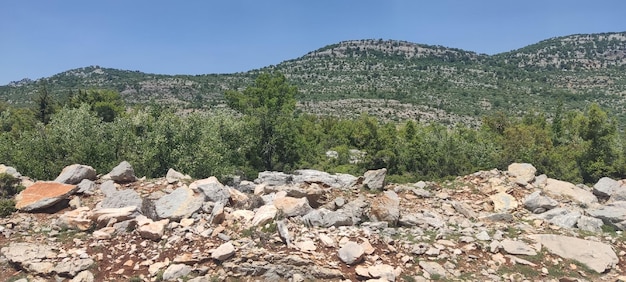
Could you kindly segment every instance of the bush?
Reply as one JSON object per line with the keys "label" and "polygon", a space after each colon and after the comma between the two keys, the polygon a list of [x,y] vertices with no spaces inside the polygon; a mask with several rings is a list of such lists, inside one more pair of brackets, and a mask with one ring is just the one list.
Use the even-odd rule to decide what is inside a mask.
{"label": "bush", "polygon": [[6,173],[0,173],[0,197],[3,198],[11,197],[14,195],[19,192],[20,183],[20,179]]}
{"label": "bush", "polygon": [[0,199],[0,217],[6,217],[10,215],[16,210],[15,207],[15,202],[11,199]]}

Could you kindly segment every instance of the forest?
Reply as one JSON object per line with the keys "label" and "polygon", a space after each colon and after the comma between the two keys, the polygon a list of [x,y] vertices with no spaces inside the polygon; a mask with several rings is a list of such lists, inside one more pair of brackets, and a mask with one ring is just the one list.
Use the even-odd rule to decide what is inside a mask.
{"label": "forest", "polygon": [[503,169],[513,162],[531,162],[539,171],[552,177],[576,183],[593,183],[602,177],[626,178],[624,135],[619,129],[615,118],[597,104],[590,104],[583,110],[564,110],[560,105],[551,112],[531,112],[516,118],[500,111],[483,117],[481,126],[477,128],[462,125],[450,126],[434,123],[381,121],[365,113],[354,119],[306,114],[296,109],[296,88],[279,72],[259,74],[254,83],[241,91],[227,90],[224,96],[229,108],[215,107],[199,111],[183,111],[163,104],[125,105],[118,92],[110,90],[77,90],[62,101],[55,101],[42,86],[31,108],[17,107],[0,102],[0,162],[14,167],[24,175],[40,180],[53,179],[65,166],[76,163],[89,165],[104,174],[123,160],[131,162],[138,176],[163,177],[170,167],[199,179],[214,175],[223,180],[237,176],[253,180],[259,171],[271,170],[288,171],[305,168],[358,175],[369,169],[387,168],[390,182],[444,179],[495,168]]}

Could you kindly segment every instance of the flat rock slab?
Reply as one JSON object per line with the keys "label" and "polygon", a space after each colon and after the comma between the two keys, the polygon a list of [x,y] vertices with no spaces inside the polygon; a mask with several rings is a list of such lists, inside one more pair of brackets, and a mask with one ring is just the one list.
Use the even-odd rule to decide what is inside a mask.
{"label": "flat rock slab", "polygon": [[537,254],[535,250],[530,246],[523,242],[506,239],[501,242],[501,245],[504,251],[509,254],[516,255],[526,255],[533,256]]}
{"label": "flat rock slab", "polygon": [[71,185],[55,182],[39,181],[26,189],[16,196],[16,209],[27,212],[47,208],[67,198],[77,190],[77,185]]}
{"label": "flat rock slab", "polygon": [[601,273],[611,268],[618,263],[618,258],[611,246],[600,242],[585,240],[577,238],[551,234],[536,234],[527,236],[536,242],[540,243],[552,253],[567,259],[571,259],[580,262],[596,272]]}
{"label": "flat rock slab", "polygon": [[14,263],[20,264],[31,261],[37,260],[37,261],[51,257],[53,258],[57,256],[58,251],[57,253],[56,249],[50,246],[46,245],[30,243],[11,243],[8,247],[4,247],[0,249],[0,253],[10,261]]}
{"label": "flat rock slab", "polygon": [[199,192],[197,192],[185,186],[177,189],[173,192],[161,198],[155,202],[155,207],[157,216],[162,219],[179,220],[190,216],[201,208],[205,199],[205,195]]}
{"label": "flat rock slab", "polygon": [[595,195],[591,192],[578,187],[571,183],[563,181],[548,178],[544,191],[545,193],[557,196],[562,196],[570,199],[578,203],[589,206],[593,203],[599,202]]}
{"label": "flat rock slab", "polygon": [[440,278],[447,278],[447,272],[439,263],[431,261],[426,261],[420,260],[419,265],[423,270],[429,274],[429,277],[437,276]]}

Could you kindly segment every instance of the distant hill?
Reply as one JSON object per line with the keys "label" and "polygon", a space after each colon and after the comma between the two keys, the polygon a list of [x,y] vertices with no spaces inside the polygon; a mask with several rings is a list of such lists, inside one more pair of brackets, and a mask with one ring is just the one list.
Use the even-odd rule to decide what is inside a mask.
{"label": "distant hill", "polygon": [[583,34],[552,38],[513,51],[489,56],[459,49],[392,40],[352,40],[330,45],[311,52],[299,58],[244,73],[195,75],[161,75],[93,66],[66,71],[38,81],[24,80],[0,87],[0,99],[19,105],[31,103],[33,96],[43,83],[60,101],[72,90],[81,89],[104,88],[118,90],[127,102],[132,104],[153,102],[192,107],[220,103],[226,89],[245,89],[261,71],[282,71],[299,89],[300,106],[305,112],[351,116],[363,111],[388,119],[416,119],[473,123],[481,116],[496,111],[503,111],[513,115],[520,115],[529,111],[552,111],[561,101],[566,109],[583,108],[590,102],[597,102],[621,118],[626,119],[624,98],[626,91],[626,32],[615,33]]}

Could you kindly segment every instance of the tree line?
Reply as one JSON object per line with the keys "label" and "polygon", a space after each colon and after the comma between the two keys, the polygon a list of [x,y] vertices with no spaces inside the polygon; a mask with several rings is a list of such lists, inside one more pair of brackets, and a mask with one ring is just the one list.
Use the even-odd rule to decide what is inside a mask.
{"label": "tree line", "polygon": [[[99,173],[105,173],[123,160],[130,161],[138,175],[161,178],[170,167],[200,179],[214,175],[224,179],[234,176],[254,179],[259,171],[270,170],[289,171],[302,168],[308,168],[359,175],[368,169],[387,168],[391,181],[403,182],[448,178],[494,168],[505,169],[511,162],[528,162],[551,177],[579,183],[593,183],[601,177],[625,178],[626,170],[624,136],[618,129],[615,119],[596,104],[591,104],[583,111],[564,111],[559,106],[551,113],[529,113],[518,119],[501,112],[485,117],[480,128],[457,126],[452,128],[437,124],[423,124],[412,121],[402,122],[383,122],[365,113],[355,119],[308,115],[297,110],[295,97],[297,90],[281,73],[265,73],[259,75],[254,84],[241,91],[226,91],[225,96],[229,108],[183,114],[166,106],[157,104],[127,107],[116,92],[105,90],[79,91],[62,103],[52,101],[43,87],[38,96],[35,108],[15,108],[0,102],[0,162],[15,167],[21,172],[36,179],[53,179],[65,166],[75,163],[92,165]],[[337,153],[327,155],[328,150]]]}

